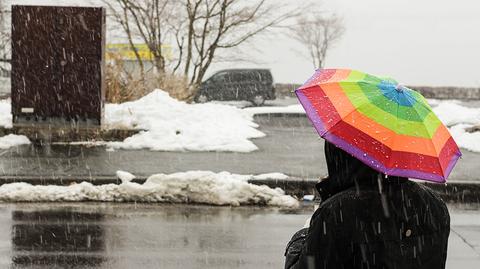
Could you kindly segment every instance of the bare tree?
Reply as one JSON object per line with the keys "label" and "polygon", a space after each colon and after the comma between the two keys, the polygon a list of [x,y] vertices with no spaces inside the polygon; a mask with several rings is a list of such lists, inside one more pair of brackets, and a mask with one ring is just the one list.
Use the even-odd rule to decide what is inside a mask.
{"label": "bare tree", "polygon": [[3,76],[8,75],[10,70],[10,63],[9,65],[10,57],[10,34],[7,27],[8,27],[7,21],[8,20],[8,12],[5,7],[5,3],[0,0],[0,74]]}
{"label": "bare tree", "polygon": [[186,35],[187,37],[186,54],[184,66],[184,75],[190,74],[190,83],[194,85],[201,83],[208,69],[218,54],[218,50],[234,48],[242,44],[257,35],[279,25],[286,20],[300,14],[300,9],[292,10],[288,10],[277,1],[273,2],[262,0],[251,1],[229,0],[186,0],[187,20]]}
{"label": "bare tree", "polygon": [[[155,65],[160,71],[173,73],[180,71],[184,76],[189,78],[189,85],[198,85],[203,79],[207,71],[218,55],[220,50],[225,50],[239,46],[261,33],[278,26],[283,22],[300,14],[302,10],[297,7],[293,9],[288,9],[277,1],[271,0],[253,0],[249,1],[231,0],[147,0],[140,1],[128,0],[115,0],[115,5],[109,3],[105,0],[115,21],[121,25],[133,50],[134,41],[140,39],[146,43],[155,57]],[[176,56],[173,63],[168,65],[161,49],[164,42],[171,42],[175,48]]]}
{"label": "bare tree", "polygon": [[296,25],[292,27],[290,32],[292,33],[294,38],[306,48],[315,68],[323,68],[328,51],[334,44],[340,40],[345,31],[342,21],[339,17],[333,15],[329,17],[323,17],[321,16],[309,18],[299,18]]}
{"label": "bare tree", "polygon": [[174,0],[113,0],[104,0],[103,2],[108,6],[113,20],[119,24],[123,29],[131,48],[134,52],[139,64],[142,75],[144,71],[143,59],[135,47],[135,41],[140,40],[147,45],[150,51],[153,56],[151,61],[159,73],[165,73],[166,65],[166,58],[162,46],[165,42],[169,27],[168,22],[176,5]]}

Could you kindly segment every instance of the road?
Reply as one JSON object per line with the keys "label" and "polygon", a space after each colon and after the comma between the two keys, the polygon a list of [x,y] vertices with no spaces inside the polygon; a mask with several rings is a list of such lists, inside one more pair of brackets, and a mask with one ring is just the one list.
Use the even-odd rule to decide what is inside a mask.
{"label": "road", "polygon": [[[254,207],[219,207],[187,205],[83,203],[81,204],[0,204],[0,229],[5,232],[0,234],[0,267],[7,268],[146,268],[282,268],[284,260],[283,254],[285,246],[292,234],[301,227],[312,212],[312,205],[306,205],[296,210],[282,210],[274,208]],[[450,207],[452,219],[452,229],[449,242],[448,268],[476,269],[480,267],[480,223],[478,207],[474,211]]]}
{"label": "road", "polygon": [[[323,142],[305,117],[279,116],[265,116],[257,116],[255,120],[260,125],[259,129],[268,136],[253,140],[260,150],[249,153],[215,152],[154,152],[146,150],[118,150],[110,153],[103,147],[67,146],[59,145],[43,148],[36,148],[32,146],[26,146],[0,151],[0,176],[22,176],[55,177],[77,177],[114,176],[117,170],[124,170],[145,177],[157,173],[170,173],[193,170],[225,171],[241,174],[257,174],[273,172],[281,172],[293,177],[302,178],[318,178],[327,175],[323,150]],[[449,179],[467,181],[480,180],[480,172],[477,167],[480,160],[480,154],[470,152],[463,150],[463,157],[453,171]]]}

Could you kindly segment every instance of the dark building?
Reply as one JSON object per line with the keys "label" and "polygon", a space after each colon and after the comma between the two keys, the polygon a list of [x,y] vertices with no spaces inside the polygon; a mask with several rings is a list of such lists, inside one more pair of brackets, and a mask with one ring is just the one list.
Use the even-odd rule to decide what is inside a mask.
{"label": "dark building", "polygon": [[63,7],[41,6],[17,6],[12,6],[12,58],[11,89],[13,122],[17,125],[26,124],[59,124],[98,125],[102,124],[105,94],[103,72],[104,67],[105,27],[105,9],[98,7]]}

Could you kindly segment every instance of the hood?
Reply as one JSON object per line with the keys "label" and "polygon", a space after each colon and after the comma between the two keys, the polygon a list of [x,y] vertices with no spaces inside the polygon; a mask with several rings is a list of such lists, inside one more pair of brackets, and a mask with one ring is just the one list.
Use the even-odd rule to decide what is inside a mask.
{"label": "hood", "polygon": [[[379,179],[383,181],[386,178],[384,174],[373,169],[368,166],[361,161],[329,142],[325,140],[325,154],[328,171],[328,178],[324,179],[319,183],[316,186],[322,200],[324,200],[339,192],[355,186],[358,188],[363,185],[377,185]],[[398,177],[390,177],[393,179],[401,179]]]}

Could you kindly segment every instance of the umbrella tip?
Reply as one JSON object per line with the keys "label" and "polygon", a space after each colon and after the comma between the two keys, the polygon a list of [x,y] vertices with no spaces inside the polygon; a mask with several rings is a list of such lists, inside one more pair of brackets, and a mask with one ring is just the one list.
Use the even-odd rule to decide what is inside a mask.
{"label": "umbrella tip", "polygon": [[397,84],[395,88],[398,92],[403,92],[406,88],[404,85],[398,84]]}

